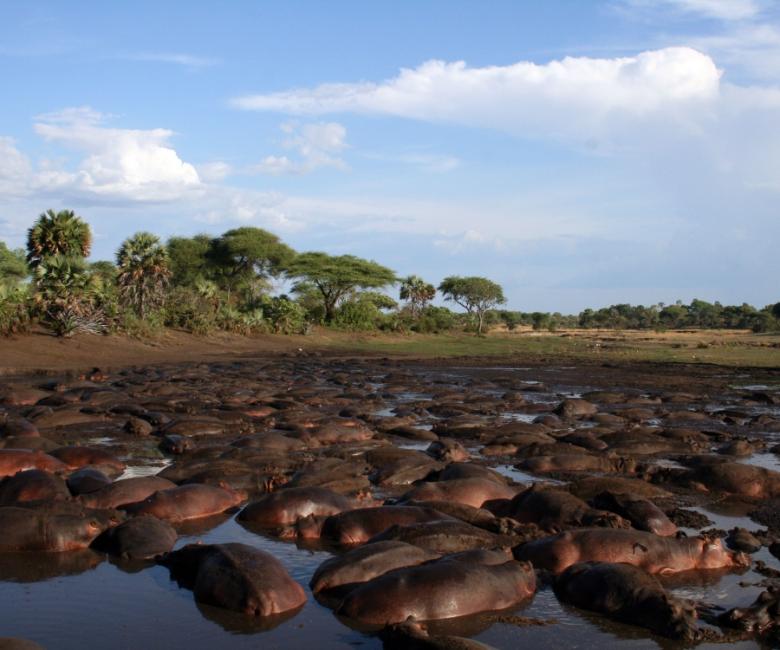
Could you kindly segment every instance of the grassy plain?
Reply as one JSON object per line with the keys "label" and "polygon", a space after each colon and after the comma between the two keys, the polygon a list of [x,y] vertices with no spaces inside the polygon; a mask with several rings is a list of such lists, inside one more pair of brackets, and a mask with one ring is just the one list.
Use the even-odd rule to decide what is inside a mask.
{"label": "grassy plain", "polygon": [[106,336],[79,335],[70,339],[59,339],[41,331],[26,335],[0,340],[0,374],[14,374],[84,370],[94,367],[109,368],[170,362],[230,360],[304,351],[341,356],[381,356],[424,359],[484,358],[489,364],[564,362],[589,364],[610,363],[699,363],[735,367],[780,368],[780,335],[759,335],[744,331],[719,330],[679,331],[660,333],[643,331],[577,330],[550,332],[534,332],[528,329],[511,332],[495,331],[484,337],[463,334],[405,335],[377,333],[359,334],[320,329],[307,336],[277,336],[269,335],[246,337],[221,333],[206,337],[169,330],[154,338],[141,340],[120,335]]}

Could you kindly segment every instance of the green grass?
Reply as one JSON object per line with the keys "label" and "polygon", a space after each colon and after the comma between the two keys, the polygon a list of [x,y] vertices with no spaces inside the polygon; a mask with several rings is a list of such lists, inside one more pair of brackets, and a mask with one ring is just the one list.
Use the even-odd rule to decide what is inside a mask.
{"label": "green grass", "polygon": [[621,338],[619,333],[613,333],[601,339],[597,336],[569,336],[552,334],[539,336],[493,334],[484,338],[471,335],[416,335],[402,336],[380,335],[354,335],[350,337],[323,338],[323,348],[348,352],[423,358],[458,357],[517,357],[531,360],[556,359],[597,362],[611,361],[681,363],[703,363],[729,366],[780,367],[780,348],[770,347],[761,338],[747,335],[738,339],[722,336],[715,332],[708,332],[697,339],[690,338],[683,343],[645,334],[641,337],[629,337]]}

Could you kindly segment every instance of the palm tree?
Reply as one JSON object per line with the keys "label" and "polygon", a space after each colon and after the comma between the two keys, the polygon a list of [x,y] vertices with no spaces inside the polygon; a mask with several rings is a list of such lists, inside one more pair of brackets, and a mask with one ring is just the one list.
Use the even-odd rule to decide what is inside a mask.
{"label": "palm tree", "polygon": [[143,320],[150,309],[158,306],[162,303],[165,288],[171,276],[167,251],[158,238],[149,232],[139,232],[124,241],[117,252],[118,284],[122,301],[132,307]]}
{"label": "palm tree", "polygon": [[413,319],[417,318],[429,302],[435,297],[436,291],[435,287],[416,275],[412,275],[405,278],[401,281],[399,298],[408,301]]}
{"label": "palm tree", "polygon": [[84,258],[88,256],[90,251],[92,238],[89,226],[71,210],[62,210],[56,213],[50,209],[40,215],[38,219],[28,232],[27,245],[27,262],[34,271],[46,259],[55,255]]}

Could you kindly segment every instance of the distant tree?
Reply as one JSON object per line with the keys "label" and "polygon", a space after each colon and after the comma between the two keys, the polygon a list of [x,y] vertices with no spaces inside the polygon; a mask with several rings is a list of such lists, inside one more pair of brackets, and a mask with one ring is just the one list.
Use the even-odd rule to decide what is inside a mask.
{"label": "distant tree", "polygon": [[438,289],[448,301],[452,301],[464,308],[468,314],[476,316],[477,320],[477,334],[481,336],[485,314],[488,310],[506,302],[501,286],[486,278],[473,276],[469,277],[451,276],[443,280]]}
{"label": "distant tree", "polygon": [[411,275],[401,280],[400,292],[399,295],[400,299],[408,302],[410,311],[413,318],[418,318],[421,312],[435,296],[436,290],[432,284],[427,283],[421,278],[415,275]]}
{"label": "distant tree", "polygon": [[25,257],[25,253],[22,249],[13,250],[9,249],[5,243],[0,240],[0,284],[9,287],[15,286],[29,275],[29,269]]}
{"label": "distant tree", "polygon": [[200,234],[193,237],[171,237],[168,241],[166,246],[168,252],[170,268],[172,274],[171,281],[172,285],[194,287],[199,280],[213,279],[213,268],[210,258],[210,254],[214,241],[209,235]]}
{"label": "distant tree", "polygon": [[252,227],[242,227],[228,231],[212,242],[209,258],[216,268],[218,282],[231,291],[258,280],[263,281],[281,274],[295,257],[295,252],[275,235],[263,229]]}
{"label": "distant tree", "polygon": [[770,308],[772,314],[775,318],[780,320],[780,302],[778,302],[771,306],[771,310]]}
{"label": "distant tree", "polygon": [[89,255],[92,240],[89,226],[72,211],[63,210],[56,213],[51,209],[41,214],[33,226],[28,230],[27,247],[27,262],[33,270],[42,263],[45,258],[57,255],[84,258]]}
{"label": "distant tree", "polygon": [[325,323],[330,323],[334,320],[339,303],[357,289],[382,288],[397,281],[393,271],[373,261],[362,259],[351,255],[333,256],[320,252],[310,252],[298,255],[290,264],[287,271],[288,276],[301,279],[292,289],[296,293],[310,291],[313,286],[320,293]]}
{"label": "distant tree", "polygon": [[131,306],[143,320],[150,310],[161,305],[170,276],[167,252],[157,236],[147,232],[139,232],[124,241],[117,252],[118,282],[122,301]]}

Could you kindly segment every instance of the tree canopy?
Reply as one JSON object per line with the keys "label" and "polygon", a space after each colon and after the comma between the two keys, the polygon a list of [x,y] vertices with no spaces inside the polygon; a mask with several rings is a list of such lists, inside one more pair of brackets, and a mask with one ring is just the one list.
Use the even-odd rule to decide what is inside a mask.
{"label": "tree canopy", "polygon": [[28,230],[27,247],[27,260],[31,268],[35,269],[48,257],[58,255],[84,258],[88,256],[91,248],[92,238],[89,226],[71,210],[62,210],[56,213],[50,209],[41,214],[33,226]]}
{"label": "tree canopy", "polygon": [[171,237],[167,243],[170,268],[172,274],[171,281],[175,286],[194,286],[200,280],[211,279],[214,274],[209,256],[212,248],[213,239],[208,235],[200,234],[192,237]]}
{"label": "tree canopy", "polygon": [[148,310],[162,303],[164,290],[170,276],[167,252],[160,242],[159,238],[149,232],[139,232],[124,241],[117,252],[118,282],[122,299],[127,304],[133,307],[142,319],[146,317]]}
{"label": "tree canopy", "polygon": [[350,255],[332,256],[322,252],[310,252],[298,255],[290,264],[287,270],[288,276],[303,280],[293,287],[293,291],[304,290],[314,286],[321,295],[325,322],[332,322],[339,302],[356,289],[379,288],[389,285],[397,281],[395,274],[392,270],[375,262]]}
{"label": "tree canopy", "polygon": [[401,280],[399,296],[401,300],[407,300],[413,318],[417,318],[421,312],[431,300],[435,297],[436,291],[435,287],[431,284],[427,283],[421,278],[415,275],[411,275]]}
{"label": "tree canopy", "polygon": [[442,281],[438,289],[446,300],[454,302],[462,307],[470,314],[476,315],[478,323],[477,333],[481,335],[485,314],[488,310],[506,302],[501,286],[487,278],[475,276],[466,277],[454,276],[449,276]]}
{"label": "tree canopy", "polygon": [[234,289],[244,283],[279,275],[284,271],[295,256],[294,250],[282,242],[279,237],[265,230],[254,227],[242,227],[228,231],[212,242],[210,258],[220,270],[218,280],[227,288]]}

